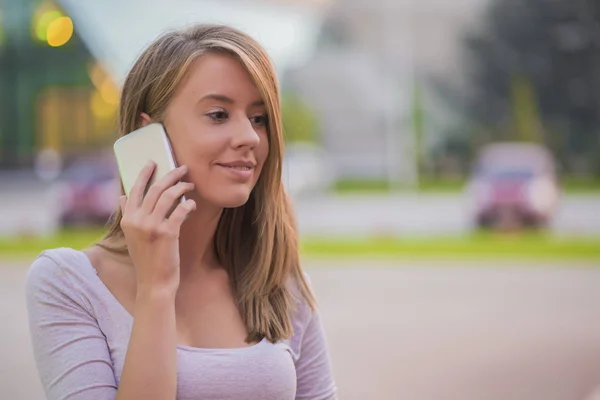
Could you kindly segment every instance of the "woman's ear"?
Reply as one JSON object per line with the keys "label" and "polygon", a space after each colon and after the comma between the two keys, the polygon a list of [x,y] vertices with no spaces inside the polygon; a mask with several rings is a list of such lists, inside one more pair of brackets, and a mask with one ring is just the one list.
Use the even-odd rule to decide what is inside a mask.
{"label": "woman's ear", "polygon": [[139,123],[140,127],[144,127],[152,123],[152,120],[149,115],[143,112],[139,114],[141,115],[140,116]]}

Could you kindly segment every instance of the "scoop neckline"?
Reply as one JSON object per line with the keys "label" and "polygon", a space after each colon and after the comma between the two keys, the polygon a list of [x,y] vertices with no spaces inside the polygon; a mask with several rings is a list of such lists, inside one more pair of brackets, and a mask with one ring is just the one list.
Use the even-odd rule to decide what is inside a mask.
{"label": "scoop neckline", "polygon": [[[97,286],[99,286],[103,292],[103,296],[107,297],[111,303],[113,303],[128,318],[128,322],[132,325],[134,318],[131,314],[118,300],[99,277],[96,269],[86,253],[81,250],[77,250],[73,249],[77,254],[83,258],[86,264],[92,271],[93,278],[96,282]],[[265,336],[261,341],[250,346],[230,348],[204,348],[191,346],[180,344],[176,345],[177,349],[190,352],[219,353],[223,353],[242,352],[252,350],[263,344],[268,340]]]}

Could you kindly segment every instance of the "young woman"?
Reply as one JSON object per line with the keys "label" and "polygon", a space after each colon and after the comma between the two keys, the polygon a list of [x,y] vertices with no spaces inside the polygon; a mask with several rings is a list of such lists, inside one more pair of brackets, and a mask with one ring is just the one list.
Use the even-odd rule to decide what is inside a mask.
{"label": "young woman", "polygon": [[[34,355],[48,399],[191,400],[241,399],[250,400],[332,399],[336,397],[326,342],[313,295],[300,266],[295,223],[281,180],[283,145],[279,90],[273,67],[263,48],[247,35],[226,26],[203,25],[168,33],[157,39],[139,58],[125,80],[120,105],[120,131],[122,136],[153,121],[164,124],[180,167],[145,190],[154,169],[151,163],[144,169],[128,197],[120,196],[120,207],[106,236],[97,244],[81,251],[69,248],[45,250],[35,261],[29,272],[26,290]],[[170,213],[174,200],[185,194],[187,200]]]}

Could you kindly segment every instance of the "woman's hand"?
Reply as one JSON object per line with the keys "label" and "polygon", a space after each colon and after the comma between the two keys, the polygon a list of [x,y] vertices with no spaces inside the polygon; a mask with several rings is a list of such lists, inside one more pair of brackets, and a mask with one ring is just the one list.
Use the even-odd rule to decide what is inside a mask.
{"label": "woman's hand", "polygon": [[179,238],[181,225],[190,213],[196,209],[195,201],[189,199],[173,208],[175,202],[179,202],[180,197],[194,188],[193,184],[179,181],[187,173],[187,166],[182,166],[170,172],[160,180],[151,185],[146,195],[143,195],[155,168],[155,164],[151,162],[142,170],[131,191],[129,197],[121,196],[120,203],[123,215],[120,225],[124,233],[130,256],[136,270],[138,295],[143,291],[165,290],[176,291],[179,285],[180,260],[179,255]]}

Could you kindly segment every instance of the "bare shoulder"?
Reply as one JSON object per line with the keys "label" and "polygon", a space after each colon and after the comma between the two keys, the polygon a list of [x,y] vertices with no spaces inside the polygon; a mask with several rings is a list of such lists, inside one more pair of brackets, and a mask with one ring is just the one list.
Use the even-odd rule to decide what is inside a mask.
{"label": "bare shoulder", "polygon": [[90,262],[99,275],[110,275],[121,272],[124,268],[120,268],[126,263],[126,257],[111,252],[97,245],[93,245],[89,247],[82,250],[82,251],[88,258]]}
{"label": "bare shoulder", "polygon": [[99,278],[107,288],[126,310],[131,312],[135,301],[136,284],[135,271],[127,255],[116,254],[99,246],[92,246],[81,251],[88,257]]}

